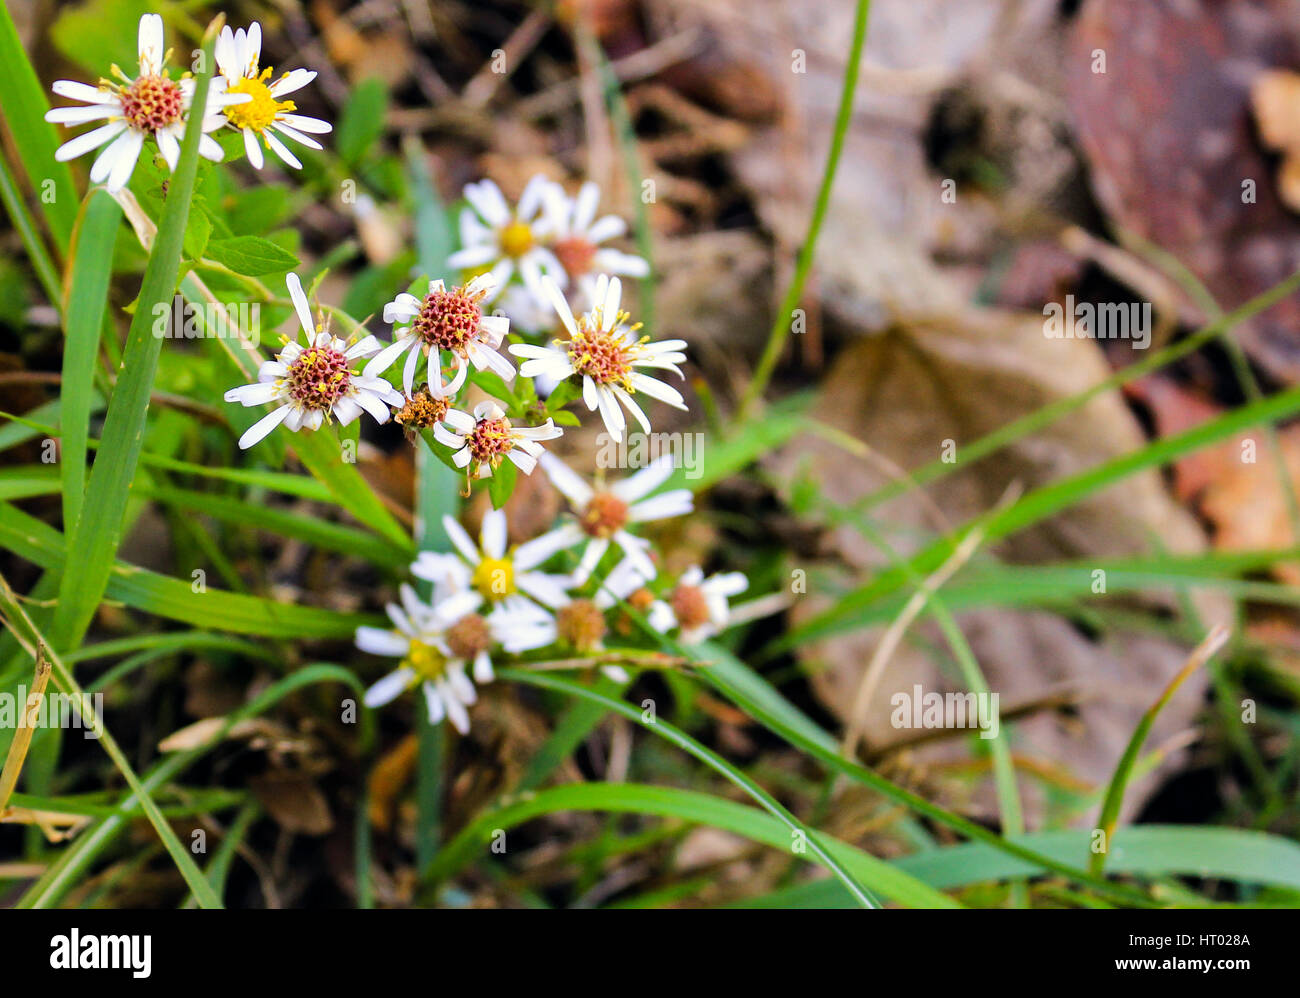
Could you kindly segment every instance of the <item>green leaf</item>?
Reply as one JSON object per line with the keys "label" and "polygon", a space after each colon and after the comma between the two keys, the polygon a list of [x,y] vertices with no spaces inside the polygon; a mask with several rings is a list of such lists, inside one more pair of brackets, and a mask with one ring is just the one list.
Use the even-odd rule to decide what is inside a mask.
{"label": "green leaf", "polygon": [[201,259],[205,254],[213,228],[212,222],[203,207],[202,202],[196,202],[190,216],[185,232],[183,247],[185,255],[188,259],[196,261]]}
{"label": "green leaf", "polygon": [[[79,644],[104,593],[120,540],[128,494],[141,450],[153,381],[163,340],[151,334],[155,306],[169,306],[177,286],[182,245],[196,176],[202,115],[190,115],[166,205],[145,272],[137,310],[129,330],[121,371],[106,413],[101,446],[91,472],[82,513],[68,537],[68,550],[77,556],[77,571],[63,574],[50,636],[57,650],[66,650]],[[194,106],[204,107],[212,75],[212,40],[204,44],[206,70],[195,78]]]}
{"label": "green leaf", "polygon": [[488,482],[488,493],[494,508],[499,509],[503,508],[513,492],[517,482],[518,473],[515,465],[508,460],[504,460],[494,471]]}
{"label": "green leaf", "polygon": [[[68,165],[55,160],[54,155],[59,144],[54,126],[43,120],[50,107],[46,92],[28,58],[7,6],[0,4],[0,64],[6,68],[0,75],[0,108],[32,188],[38,194],[55,240],[60,248],[66,248],[74,228],[80,201]],[[134,25],[129,36],[135,38]]]}
{"label": "green leaf", "polygon": [[350,165],[358,164],[375,141],[384,133],[387,105],[387,87],[381,79],[371,78],[363,81],[355,87],[342,113],[335,134],[335,146],[341,158]]}
{"label": "green leaf", "polygon": [[[300,639],[350,638],[358,625],[383,623],[380,617],[277,602],[268,599],[210,589],[195,593],[191,579],[173,579],[120,561],[112,566],[104,595],[141,611],[197,626],[241,634]],[[57,530],[5,503],[0,503],[0,546],[45,569],[61,572],[65,565],[63,537]]]}
{"label": "green leaf", "polygon": [[223,265],[236,273],[247,276],[258,276],[287,272],[297,267],[300,262],[296,256],[270,240],[259,236],[246,235],[213,240],[207,246],[206,257]]}
{"label": "green leaf", "polygon": [[87,445],[90,416],[94,402],[93,378],[107,299],[114,250],[122,212],[116,201],[100,188],[88,194],[73,235],[70,250],[70,264],[64,308],[66,340],[64,350],[61,396],[62,451],[61,456],[64,524],[76,524],[80,514],[85,485]]}

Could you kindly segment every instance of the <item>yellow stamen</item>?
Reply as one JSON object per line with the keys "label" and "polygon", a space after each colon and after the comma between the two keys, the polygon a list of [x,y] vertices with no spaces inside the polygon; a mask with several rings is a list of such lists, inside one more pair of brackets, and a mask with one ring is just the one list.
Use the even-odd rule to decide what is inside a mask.
{"label": "yellow stamen", "polygon": [[259,133],[264,132],[276,119],[282,113],[296,111],[296,106],[292,100],[276,101],[265,81],[270,77],[272,71],[269,66],[257,78],[245,77],[227,86],[227,93],[249,94],[252,98],[249,102],[229,106],[223,109],[227,118],[237,129],[249,128]]}
{"label": "yellow stamen", "polygon": [[483,558],[473,572],[471,584],[488,601],[498,601],[516,592],[513,565],[509,558],[496,559]]}

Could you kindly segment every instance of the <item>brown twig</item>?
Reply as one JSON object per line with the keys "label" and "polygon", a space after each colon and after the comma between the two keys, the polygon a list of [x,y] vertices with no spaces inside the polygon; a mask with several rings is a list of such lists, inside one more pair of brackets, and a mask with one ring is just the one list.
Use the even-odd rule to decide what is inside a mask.
{"label": "brown twig", "polygon": [[41,705],[51,671],[44,644],[38,642],[33,683],[19,718],[4,766],[0,773],[0,820],[6,814],[9,800],[15,788],[32,739],[35,725],[31,723],[34,713]]}

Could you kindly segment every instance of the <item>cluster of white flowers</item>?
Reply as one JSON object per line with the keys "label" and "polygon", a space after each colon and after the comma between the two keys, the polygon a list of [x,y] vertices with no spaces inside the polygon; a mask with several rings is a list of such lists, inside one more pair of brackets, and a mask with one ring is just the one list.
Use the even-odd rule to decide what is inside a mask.
{"label": "cluster of white flowers", "polygon": [[[283,416],[269,415],[241,437],[240,447],[250,447],[283,421],[290,429],[318,428],[331,412],[346,424],[360,406],[385,423],[390,413],[384,405],[368,405],[367,390],[396,408],[420,410],[408,420],[416,426],[431,428],[436,441],[451,449],[452,461],[472,479],[490,477],[504,459],[530,474],[543,451],[540,442],[559,437],[563,431],[549,416],[541,426],[515,426],[501,405],[488,399],[466,412],[453,406],[472,369],[493,373],[509,384],[517,377],[513,362],[499,350],[511,327],[507,316],[487,314],[484,306],[496,296],[497,280],[490,271],[473,277],[462,287],[449,288],[442,280],[431,281],[423,298],[403,292],[383,308],[383,319],[393,327],[393,342],[382,348],[370,335],[351,347],[329,336],[313,323],[297,278],[290,274],[290,292],[308,338],[308,351],[291,342],[275,360],[262,365],[258,384],[231,389],[225,399],[248,406],[278,400],[287,411]],[[598,411],[608,431],[617,439],[626,438],[625,408],[648,434],[650,421],[633,397],[637,392],[685,410],[683,398],[675,388],[646,374],[643,370],[669,370],[682,377],[684,339],[654,342],[636,335],[639,328],[621,308],[621,279],[600,273],[591,284],[592,308],[576,318],[559,286],[545,273],[538,279],[562,325],[562,334],[546,345],[512,343],[510,353],[524,359],[518,373],[527,378],[545,378],[550,386],[572,378],[581,386],[581,397],[589,410]],[[400,393],[382,376],[401,362]],[[360,375],[350,365],[361,357],[369,360]],[[427,374],[425,385],[417,391],[417,374]],[[443,377],[447,362],[454,369],[450,379]],[[480,198],[484,188],[471,186]],[[546,191],[552,204],[558,194]]]}
{"label": "cluster of white flowers", "polygon": [[[477,700],[476,686],[493,680],[493,651],[513,656],[553,648],[561,654],[590,655],[604,651],[607,634],[631,630],[624,604],[642,614],[650,627],[690,645],[716,635],[731,623],[730,599],[747,589],[746,577],[736,572],[707,577],[695,566],[659,594],[652,591],[657,569],[647,541],[629,532],[631,525],[685,514],[694,510],[690,491],[681,488],[653,495],[674,469],[671,454],[612,486],[590,484],[556,458],[546,454],[542,465],[550,480],[572,502],[572,520],[525,543],[510,546],[505,512],[496,509],[485,514],[477,543],[449,516],[442,523],[455,551],[448,553],[422,552],[411,566],[412,575],[431,584],[431,598],[422,601],[409,584],[400,586],[400,603],[386,606],[393,629],[360,627],[355,642],[361,651],[399,659],[399,666],[369,688],[364,701],[370,708],[385,705],[416,684],[422,685],[431,724],[447,717],[462,734],[468,730],[468,708]],[[562,574],[542,568],[564,551],[586,544],[579,568]],[[613,540],[627,555],[601,580],[592,579],[592,570]],[[606,667],[610,677],[624,681],[629,677],[618,667]]]}
{"label": "cluster of white flowers", "polygon": [[[168,167],[175,170],[195,91],[195,82],[190,72],[172,80],[168,66],[172,52],[165,48],[163,21],[159,14],[142,15],[138,29],[138,73],[132,78],[115,65],[110,69],[114,79],[103,78],[94,86],[64,79],[53,84],[54,94],[84,103],[80,106],[56,108],[46,113],[46,121],[67,125],[100,122],[104,123],[69,140],[56,151],[56,159],[64,162],[105,146],[93,162],[90,173],[91,183],[104,183],[110,192],[120,192],[130,180],[146,139],[152,138]],[[328,133],[333,126],[319,119],[297,115],[294,101],[282,99],[311,82],[317,73],[301,69],[285,73],[271,83],[272,68],[261,69],[261,26],[254,21],[247,30],[224,28],[214,48],[218,74],[213,77],[202,114],[199,153],[209,160],[221,162],[224,151],[209,133],[226,126],[242,131],[248,160],[259,170],[265,162],[258,139],[287,164],[298,169],[302,165],[275,133],[317,150],[322,147],[305,133]]]}
{"label": "cluster of white flowers", "polygon": [[[250,448],[279,426],[315,431],[334,419],[347,426],[365,411],[381,424],[395,416],[410,429],[426,429],[469,480],[490,477],[507,460],[528,475],[539,465],[570,506],[558,525],[512,548],[503,511],[486,513],[477,544],[450,516],[442,521],[454,551],[421,553],[410,572],[429,588],[426,600],[407,582],[387,610],[393,628],[359,627],[355,645],[364,652],[397,658],[400,666],[371,687],[364,700],[372,707],[389,702],[410,686],[422,686],[431,723],[446,718],[463,733],[478,685],[493,679],[493,653],[518,656],[552,647],[582,656],[602,652],[609,632],[630,633],[629,606],[654,629],[690,643],[706,639],[729,625],[729,600],[747,588],[743,575],[707,577],[693,567],[670,586],[656,582],[657,561],[637,525],[692,513],[692,494],[686,489],[661,490],[674,470],[670,454],[618,482],[588,482],[540,445],[563,434],[549,414],[540,425],[519,425],[491,398],[464,412],[455,403],[472,378],[520,420],[537,411],[501,388],[520,376],[540,382],[530,397],[547,396],[565,381],[617,440],[625,439],[628,413],[648,433],[651,427],[637,393],[684,410],[682,394],[644,371],[683,372],[685,340],[650,341],[622,307],[622,277],[648,277],[648,262],[605,244],[626,234],[626,224],[613,214],[597,218],[600,189],[588,181],[571,197],[560,184],[537,175],[513,207],[491,179],[469,184],[460,218],[461,248],[446,263],[464,274],[462,287],[434,279],[422,296],[401,292],[382,309],[393,336],[387,346],[361,329],[348,340],[332,334],[325,316],[315,317],[299,277],[291,272],[285,280],[301,332],[260,365],[256,382],[226,391],[226,402],[274,407],[240,436],[239,447]],[[105,123],[65,143],[56,154],[63,161],[104,146],[91,167],[91,179],[118,193],[128,182],[148,137],[174,171],[196,88],[189,72],[171,80],[161,17],[140,18],[137,76],[112,68],[114,77],[95,86],[59,80],[53,91],[85,106],[54,109],[46,119],[63,124]],[[327,122],[298,115],[291,95],[317,75],[301,68],[277,77],[261,65],[262,29],[255,21],[247,30],[224,28],[215,45],[216,70],[201,120],[200,154],[218,162],[224,153],[209,133],[224,126],[241,132],[247,159],[260,170],[266,148],[294,169],[302,165],[281,139],[320,150],[312,135],[331,131]],[[619,558],[602,579],[598,569],[611,551]],[[615,665],[606,674],[627,679]],[[545,569],[563,560],[563,572]]]}

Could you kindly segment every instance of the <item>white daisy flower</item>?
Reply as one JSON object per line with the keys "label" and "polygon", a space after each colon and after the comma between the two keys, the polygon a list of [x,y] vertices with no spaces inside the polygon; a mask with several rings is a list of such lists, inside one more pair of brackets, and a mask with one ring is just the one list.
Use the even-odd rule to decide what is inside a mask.
{"label": "white daisy flower", "polygon": [[680,393],[670,386],[639,372],[637,368],[667,369],[685,377],[676,365],[685,361],[685,341],[680,339],[651,342],[646,338],[637,339],[635,335],[641,324],[627,326],[628,314],[620,310],[621,281],[602,274],[597,278],[594,290],[596,305],[576,320],[563,294],[555,284],[544,277],[542,283],[570,338],[556,339],[548,346],[513,344],[509,351],[527,360],[519,368],[524,377],[546,376],[560,381],[576,375],[582,378],[583,398],[589,410],[598,410],[610,434],[621,441],[626,435],[626,421],[619,403],[636,419],[646,433],[651,432],[650,423],[632,395],[639,391],[684,411],[686,407]]}
{"label": "white daisy flower", "polygon": [[422,602],[408,584],[400,586],[400,605],[388,603],[386,610],[395,628],[391,630],[366,626],[358,628],[354,640],[358,649],[372,654],[400,658],[399,667],[372,685],[364,694],[364,703],[371,709],[389,703],[406,690],[420,683],[424,692],[430,723],[437,725],[445,715],[463,735],[469,730],[468,707],[478,699],[474,683],[489,683],[494,677],[490,648],[515,632],[511,614],[499,609],[486,617],[477,612],[484,600],[479,593],[442,584],[436,586],[432,603]]}
{"label": "white daisy flower", "polygon": [[[512,614],[522,633],[525,624],[549,616],[542,606],[554,609],[568,604],[572,579],[535,570],[550,556],[547,551],[527,543],[509,550],[506,515],[500,510],[492,510],[484,516],[477,546],[459,523],[447,515],[441,522],[457,553],[421,552],[411,569],[413,574],[454,591],[474,590],[487,602]],[[508,650],[521,650],[508,644]]]}
{"label": "white daisy flower", "polygon": [[[509,383],[515,376],[514,364],[497,350],[509,329],[509,318],[484,314],[482,303],[492,292],[494,285],[492,275],[480,275],[464,286],[448,290],[441,279],[432,281],[423,301],[408,293],[400,294],[383,308],[384,321],[394,326],[394,342],[382,350],[366,367],[367,374],[380,375],[404,352],[408,353],[403,373],[403,386],[407,395],[411,394],[417,365],[422,352],[428,355],[427,377],[430,394],[439,397],[454,396],[465,381],[470,362],[478,370],[491,369]],[[451,382],[443,385],[441,353],[445,350],[453,354],[457,370]]]}
{"label": "white daisy flower", "polygon": [[655,576],[656,568],[648,553],[650,542],[629,532],[628,526],[687,514],[693,511],[692,495],[688,489],[679,489],[646,498],[667,480],[675,468],[672,454],[663,455],[633,475],[606,487],[594,487],[552,454],[546,453],[539,457],[539,462],[554,485],[570,501],[577,521],[566,523],[542,535],[533,542],[540,547],[550,546],[553,553],[587,543],[574,577],[576,585],[585,582],[613,542],[623,550],[627,561],[649,579]]}
{"label": "white daisy flower", "polygon": [[290,273],[285,280],[307,341],[306,349],[295,340],[286,344],[275,360],[261,364],[257,383],[233,388],[225,393],[224,400],[248,406],[279,402],[279,406],[247,430],[239,440],[241,450],[253,446],[281,423],[293,431],[319,428],[331,415],[347,426],[364,410],[382,424],[390,418],[389,405],[403,405],[405,398],[386,381],[353,370],[354,361],[371,357],[382,348],[374,336],[367,336],[351,346],[313,322],[310,308],[297,275]]}
{"label": "white daisy flower", "polygon": [[478,404],[471,415],[455,409],[449,409],[443,417],[443,421],[434,427],[435,440],[453,449],[452,459],[457,468],[468,468],[469,478],[487,478],[507,458],[526,474],[531,474],[543,449],[537,441],[559,438],[564,431],[549,418],[541,426],[517,427],[512,425],[499,405],[489,399]]}
{"label": "white daisy flower", "polygon": [[246,102],[224,108],[225,117],[233,127],[242,132],[246,152],[250,162],[258,170],[264,166],[264,157],[258,138],[284,162],[293,168],[302,169],[302,164],[277,137],[277,133],[308,147],[319,150],[323,147],[306,133],[324,134],[332,131],[332,124],[319,119],[295,114],[296,107],[294,101],[281,99],[311,82],[318,73],[302,69],[286,72],[269,84],[274,71],[270,66],[259,70],[262,36],[261,25],[255,20],[247,30],[225,27],[216,42],[215,55],[218,69],[225,79],[225,92],[230,95],[246,95]]}
{"label": "white daisy flower", "polygon": [[727,600],[747,590],[749,580],[740,572],[718,573],[706,579],[698,565],[685,570],[666,600],[656,600],[649,608],[647,620],[651,627],[663,633],[680,627],[679,637],[683,643],[694,644],[704,641],[726,629],[730,622],[731,610]]}
{"label": "white daisy flower", "polygon": [[549,190],[555,183],[539,173],[526,184],[516,209],[512,211],[500,189],[493,181],[487,179],[465,186],[464,194],[470,205],[462,210],[459,225],[462,248],[447,259],[447,266],[467,271],[490,271],[495,291],[504,288],[517,270],[527,287],[537,289],[542,275],[549,275],[563,286],[567,281],[563,265],[545,245],[549,220],[544,209]]}
{"label": "white daisy flower", "polygon": [[650,270],[648,262],[639,256],[599,245],[608,240],[622,237],[628,229],[624,219],[611,215],[595,218],[600,199],[600,187],[592,181],[586,181],[572,199],[557,184],[548,191],[547,207],[548,223],[547,228],[551,250],[571,280],[598,273],[639,278],[648,277]]}
{"label": "white daisy flower", "polygon": [[[92,184],[105,183],[110,193],[122,190],[130,179],[146,138],[152,137],[169,168],[175,171],[195,89],[195,80],[187,74],[173,81],[165,64],[170,52],[164,49],[163,20],[158,14],[142,15],[138,30],[138,75],[132,79],[114,64],[112,72],[122,83],[101,79],[97,87],[68,80],[55,81],[51,90],[60,96],[85,102],[84,106],[55,108],[46,113],[45,121],[70,125],[102,120],[107,122],[66,142],[54,153],[57,161],[67,161],[108,144],[96,157],[89,173]],[[223,124],[222,109],[250,100],[246,94],[228,94],[222,77],[212,78],[200,128],[206,134]],[[222,148],[209,134],[200,135],[199,154],[218,163],[224,157]]]}

